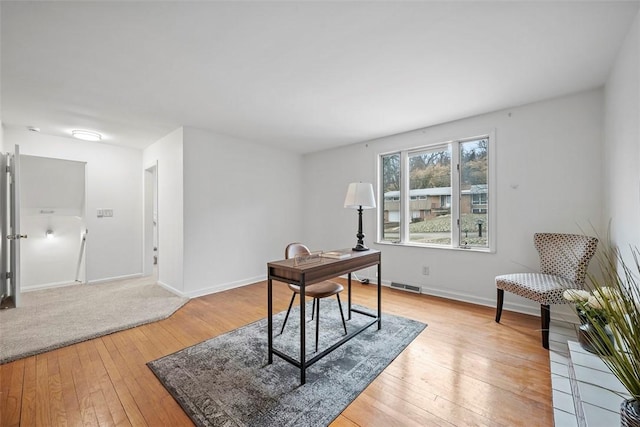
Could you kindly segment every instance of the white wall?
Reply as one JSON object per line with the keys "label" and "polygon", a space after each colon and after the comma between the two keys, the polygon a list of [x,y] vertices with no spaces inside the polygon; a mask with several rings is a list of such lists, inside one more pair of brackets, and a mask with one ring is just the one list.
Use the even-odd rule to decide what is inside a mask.
{"label": "white wall", "polygon": [[263,280],[266,273],[266,262],[283,258],[285,246],[290,242],[302,240],[302,217],[308,214],[307,209],[301,205],[302,177],[301,159],[299,155],[262,146],[234,138],[192,128],[184,128],[184,251],[185,293],[190,296],[200,295]]}
{"label": "white wall", "polygon": [[[84,222],[81,217],[71,216],[22,216],[21,221],[21,233],[29,236],[21,241],[21,290],[26,291],[55,286],[73,284],[75,280],[78,260],[80,255],[81,243],[81,233],[84,229]],[[54,239],[47,239],[45,235],[47,229],[54,230]],[[79,280],[83,281],[84,277],[81,265]]]}
{"label": "white wall", "polygon": [[143,165],[139,170],[143,171],[157,163],[158,235],[158,282],[162,285],[172,289],[180,293],[184,293],[184,281],[183,272],[184,266],[183,199],[183,129],[179,128],[145,149],[143,155]]}
{"label": "white wall", "polygon": [[[86,260],[87,281],[93,282],[142,274],[141,252],[142,230],[142,172],[141,168],[142,152],[139,150],[52,136],[16,129],[6,129],[5,134],[5,147],[19,144],[21,154],[87,162],[87,225],[88,231]],[[113,209],[114,215],[110,218],[97,218],[96,213],[97,208]]]}
{"label": "white wall", "polygon": [[[534,232],[589,232],[592,225],[600,232],[602,202],[601,185],[601,151],[603,120],[603,94],[600,89],[509,109],[332,150],[306,155],[303,161],[305,193],[305,240],[318,249],[354,246],[357,227],[356,211],[342,208],[348,183],[353,181],[376,182],[376,161],[378,153],[418,146],[424,144],[485,133],[495,129],[497,146],[497,193],[491,195],[497,201],[497,252],[492,254],[467,251],[405,247],[375,244],[375,210],[365,211],[364,226],[368,246],[382,251],[382,277],[385,282],[393,281],[422,286],[423,292],[487,305],[495,306],[495,275],[539,268],[538,257],[532,242]],[[505,308],[539,314],[539,305],[510,294],[505,296]],[[422,266],[430,266],[430,276],[422,276]],[[375,277],[369,270],[364,276]]]}
{"label": "white wall", "polygon": [[605,143],[603,149],[605,169],[604,194],[607,208],[604,220],[611,220],[611,242],[624,250],[630,245],[640,247],[640,46],[639,13],[618,54],[607,81],[605,88]]}

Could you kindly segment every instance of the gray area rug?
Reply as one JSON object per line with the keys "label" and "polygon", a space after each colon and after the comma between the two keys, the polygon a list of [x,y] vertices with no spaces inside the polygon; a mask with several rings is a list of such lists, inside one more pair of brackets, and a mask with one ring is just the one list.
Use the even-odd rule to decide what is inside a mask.
{"label": "gray area rug", "polygon": [[[373,325],[307,369],[307,383],[300,386],[300,370],[274,354],[272,365],[267,365],[267,318],[261,320],[154,361],[147,363],[154,373],[194,422],[197,426],[320,426],[329,424],[379,375],[426,326],[420,322],[383,313],[381,331]],[[298,359],[299,345],[299,312],[297,307],[292,310],[283,335],[278,335],[285,312],[274,315],[274,347]],[[335,300],[322,300],[319,351],[342,338],[343,329]],[[315,321],[307,321],[307,341],[308,356],[313,356],[315,338]],[[352,320],[346,322],[350,332],[372,319],[354,312]],[[312,312],[310,302],[306,313]]]}
{"label": "gray area rug", "polygon": [[0,364],[115,332],[166,318],[187,302],[188,298],[180,297],[151,282],[149,277],[139,279],[91,285],[74,285],[58,288],[22,293],[22,307],[0,310]]}

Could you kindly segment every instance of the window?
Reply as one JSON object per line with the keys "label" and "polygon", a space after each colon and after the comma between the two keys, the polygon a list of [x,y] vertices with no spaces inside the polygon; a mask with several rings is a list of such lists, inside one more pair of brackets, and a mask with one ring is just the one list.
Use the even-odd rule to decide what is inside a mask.
{"label": "window", "polygon": [[492,236],[490,194],[492,185],[489,181],[490,171],[490,135],[457,140],[380,155],[380,195],[382,200],[379,239],[383,242],[441,247],[489,249]]}

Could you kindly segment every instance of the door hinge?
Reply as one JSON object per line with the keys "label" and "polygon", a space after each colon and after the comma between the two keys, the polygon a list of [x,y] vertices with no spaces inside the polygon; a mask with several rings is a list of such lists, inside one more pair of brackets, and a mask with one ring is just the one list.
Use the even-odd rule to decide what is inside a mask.
{"label": "door hinge", "polygon": [[13,273],[11,272],[6,272],[5,275],[5,279],[9,279],[13,278]]}

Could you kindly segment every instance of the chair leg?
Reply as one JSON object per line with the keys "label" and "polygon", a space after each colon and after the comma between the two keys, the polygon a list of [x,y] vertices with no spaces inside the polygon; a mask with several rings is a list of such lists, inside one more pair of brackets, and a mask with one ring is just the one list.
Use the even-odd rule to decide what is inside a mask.
{"label": "chair leg", "polygon": [[319,316],[320,306],[319,308],[320,299],[315,297],[314,302],[316,302],[316,311],[317,309],[316,316],[316,333],[315,352],[319,351],[318,350],[318,346],[319,330]]}
{"label": "chair leg", "polygon": [[500,321],[502,312],[504,296],[504,290],[502,289],[497,289],[497,298],[496,313],[495,320],[498,324]]}
{"label": "chair leg", "polygon": [[549,349],[549,335],[550,313],[550,309],[549,305],[541,305],[541,317],[542,339],[542,344],[545,349]]}
{"label": "chair leg", "polygon": [[345,320],[341,303],[340,298],[338,292],[336,295],[339,308],[345,333],[346,336],[347,334],[347,330]]}
{"label": "chair leg", "polygon": [[290,313],[290,311],[294,302],[296,294],[297,293],[293,292],[292,298],[289,305],[284,321],[282,326],[280,334],[282,334]]}

